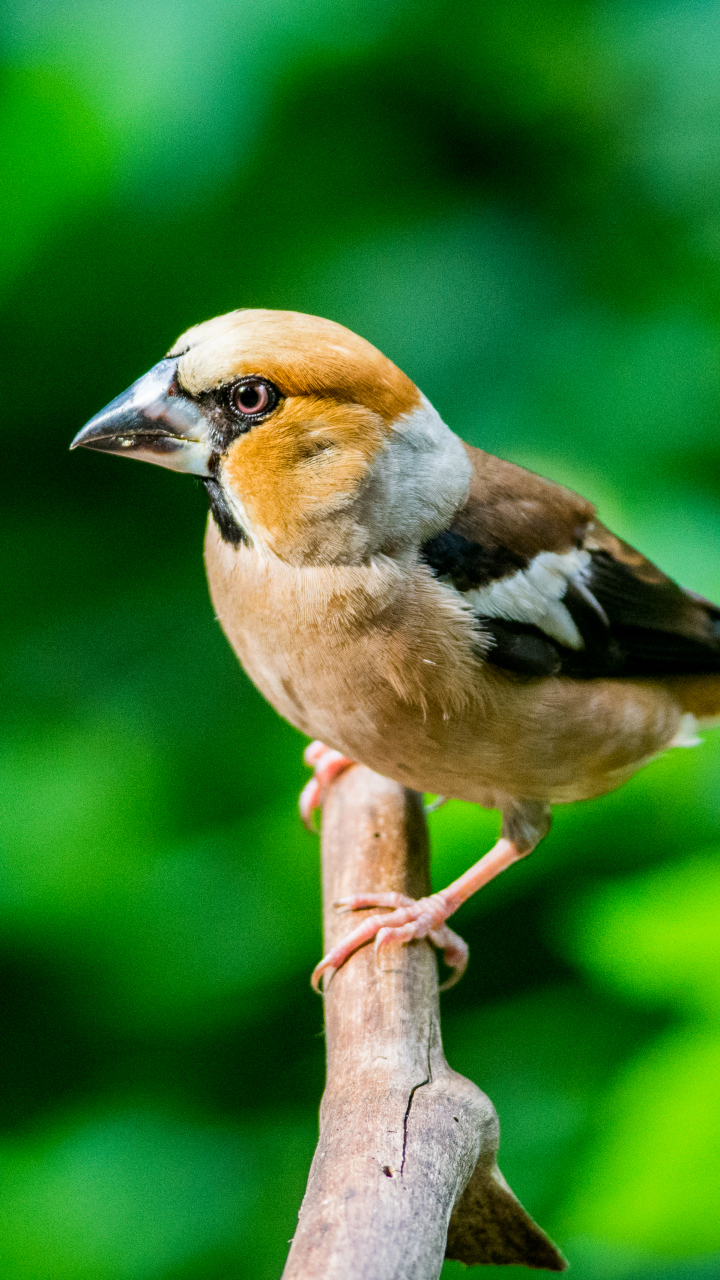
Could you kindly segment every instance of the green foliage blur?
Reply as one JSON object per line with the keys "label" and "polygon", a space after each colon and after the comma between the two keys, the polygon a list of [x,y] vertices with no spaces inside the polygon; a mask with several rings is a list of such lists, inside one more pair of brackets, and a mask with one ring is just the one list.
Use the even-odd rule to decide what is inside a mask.
{"label": "green foliage blur", "polygon": [[[246,680],[211,614],[201,559],[205,494],[191,478],[66,448],[82,423],[158,359],[186,326],[238,306],[283,307],[327,315],[361,332],[406,369],[465,439],[566,482],[598,502],[604,519],[690,588],[720,599],[720,0],[424,0],[175,0],[5,0],[2,64],[0,288],[4,473],[0,825],[0,1280],[271,1280],[281,1272],[314,1145],[323,1073],[322,1012],[307,977],[320,952],[318,846],[296,818],[303,740],[270,710]],[[448,1058],[493,1097],[502,1123],[501,1167],[519,1197],[566,1251],[578,1280],[708,1280],[720,1270],[720,736],[692,751],[669,753],[614,796],[557,812],[553,832],[537,853],[466,905],[456,921],[473,954],[467,978],[443,1000]],[[496,836],[497,816],[454,802],[432,818],[436,884],[465,869]]]}

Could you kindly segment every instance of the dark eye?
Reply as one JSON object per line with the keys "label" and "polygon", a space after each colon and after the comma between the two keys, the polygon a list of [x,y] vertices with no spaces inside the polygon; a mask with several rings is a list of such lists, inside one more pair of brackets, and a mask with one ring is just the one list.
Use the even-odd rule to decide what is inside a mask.
{"label": "dark eye", "polygon": [[239,383],[232,391],[232,405],[241,414],[249,417],[261,414],[274,406],[278,397],[274,387],[259,378],[248,378]]}

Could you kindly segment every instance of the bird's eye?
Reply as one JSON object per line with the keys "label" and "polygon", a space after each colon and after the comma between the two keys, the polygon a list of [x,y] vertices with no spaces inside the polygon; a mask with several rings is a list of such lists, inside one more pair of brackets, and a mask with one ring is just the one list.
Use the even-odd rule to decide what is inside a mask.
{"label": "bird's eye", "polygon": [[259,378],[249,378],[241,382],[233,389],[232,396],[233,407],[241,414],[249,417],[261,414],[273,406],[277,398],[274,388]]}

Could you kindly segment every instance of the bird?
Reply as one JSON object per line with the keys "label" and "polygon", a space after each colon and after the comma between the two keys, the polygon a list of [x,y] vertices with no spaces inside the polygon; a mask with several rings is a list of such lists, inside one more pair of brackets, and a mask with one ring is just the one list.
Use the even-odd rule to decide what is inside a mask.
{"label": "bird", "polygon": [[720,607],[681,587],[601,523],[592,502],[553,481],[461,441],[410,378],[366,340],[334,321],[289,310],[239,309],[189,328],[162,359],[85,425],[70,445],[136,458],[201,477],[209,500],[205,561],[211,598],[222,627],[249,677],[276,710],[313,741],[305,756],[314,773],[300,800],[308,821],[336,775],[356,761],[419,792],[471,801],[502,812],[501,835],[494,847],[447,888],[416,901],[395,893],[357,893],[336,905],[348,911],[377,907],[318,963],[311,978],[317,990],[359,947],[428,938],[444,955],[453,984],[467,967],[468,947],[445,923],[463,902],[507,867],[530,854],[549,829],[552,807],[609,793],[668,747],[695,745],[698,729],[720,721]]}

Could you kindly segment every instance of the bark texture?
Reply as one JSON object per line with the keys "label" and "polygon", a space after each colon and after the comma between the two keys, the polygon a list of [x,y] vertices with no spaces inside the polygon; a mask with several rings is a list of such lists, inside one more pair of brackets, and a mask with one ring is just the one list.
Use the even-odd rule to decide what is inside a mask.
{"label": "bark texture", "polygon": [[[561,1254],[521,1207],[497,1169],[498,1123],[493,1104],[473,1083],[451,1070],[444,1058],[440,1034],[437,965],[433,947],[424,940],[386,950],[379,968],[371,945],[362,948],[332,977],[325,995],[327,1082],[320,1113],[320,1135],[283,1280],[437,1280],[445,1256],[469,1263],[513,1263],[553,1270],[565,1269]],[[418,897],[430,891],[427,830],[420,796],[357,765],[334,781],[324,805],[322,840],[325,945],[327,950],[358,922],[363,913],[338,914],[333,902],[356,891],[394,890]]]}

